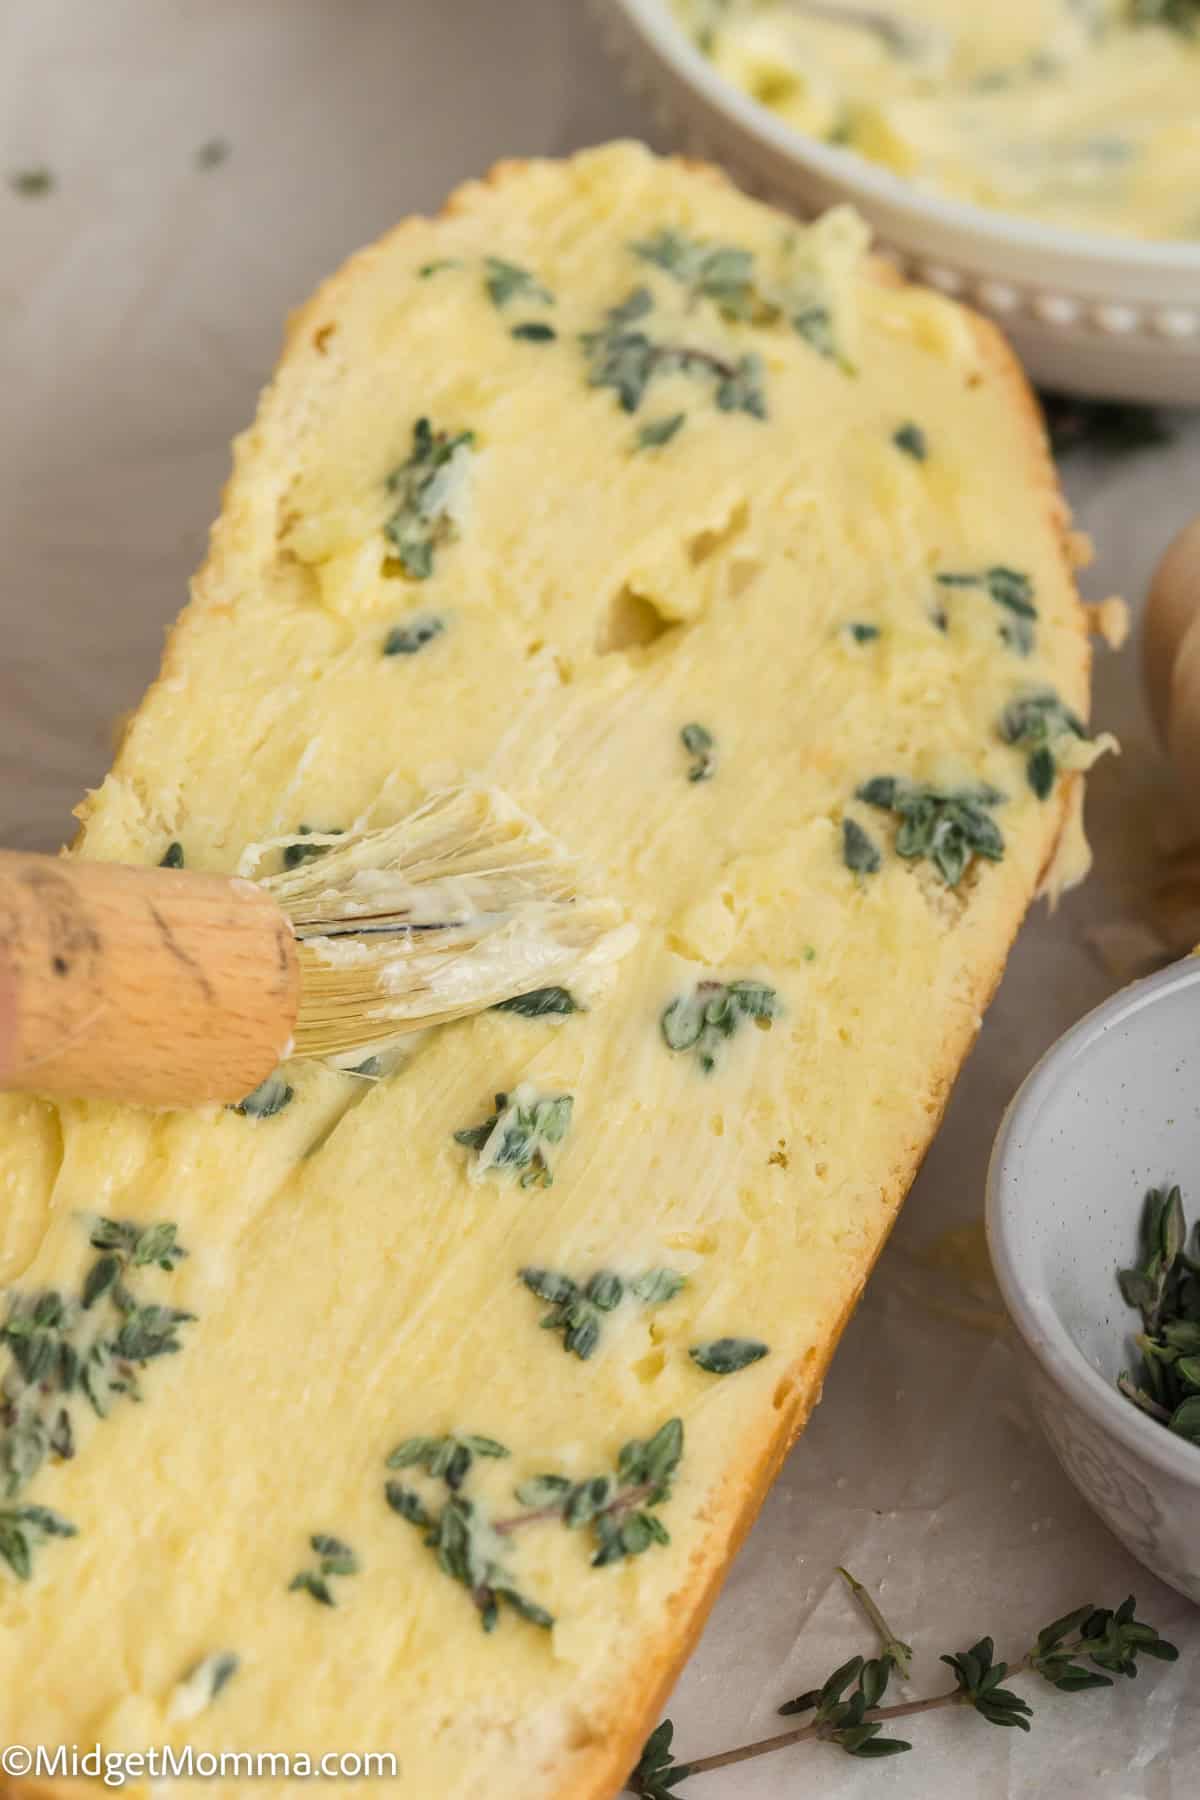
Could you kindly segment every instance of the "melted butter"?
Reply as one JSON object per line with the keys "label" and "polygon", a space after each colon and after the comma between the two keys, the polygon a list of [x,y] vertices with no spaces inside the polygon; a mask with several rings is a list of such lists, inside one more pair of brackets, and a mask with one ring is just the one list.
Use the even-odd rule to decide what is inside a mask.
{"label": "melted butter", "polygon": [[904,0],[893,11],[918,29],[909,44],[891,45],[882,34],[851,24],[807,16],[782,0],[672,0],[681,23],[700,41],[722,73],[802,131],[847,146],[930,189],[1060,226],[1158,239],[1200,237],[1200,39],[1166,25],[1134,24],[1126,0],[1010,0],[1001,7],[972,0]]}
{"label": "melted butter", "polygon": [[[152,1298],[196,1313],[182,1350],[145,1371],[143,1404],[115,1406],[70,1462],[47,1464],[27,1493],[78,1525],[78,1537],[41,1546],[31,1584],[0,1579],[0,1742],[191,1742],[198,1748],[396,1749],[413,1800],[541,1800],[612,1793],[625,1772],[596,1747],[624,1745],[648,1680],[689,1626],[707,1568],[724,1559],[747,1478],[814,1393],[826,1350],[861,1288],[977,1020],[978,1006],[1056,839],[1059,808],[1038,801],[996,723],[1015,694],[1045,684],[1087,712],[1087,649],[1057,517],[1010,367],[988,360],[964,315],[942,299],[872,280],[844,215],[812,234],[703,175],[620,145],[469,188],[443,221],[410,221],[294,326],[295,353],[241,447],[209,570],[110,777],[86,805],[82,855],[151,862],[177,837],[194,869],[233,869],[246,845],[289,836],[301,819],[349,827],[378,802],[470,776],[500,787],[561,841],[639,934],[588,1011],[555,1023],[492,1012],[433,1031],[381,1080],[295,1063],[292,1100],[270,1119],[0,1099],[0,1267],[10,1284],[76,1290],[90,1262],[80,1216],[173,1220],[190,1255],[173,1274],[145,1272]],[[547,1469],[582,1479],[674,1416],[684,1421],[685,1456],[662,1518],[672,1541],[613,1568],[591,1568],[587,1534],[550,1527],[522,1535],[513,1571],[559,1622],[547,1633],[505,1612],[494,1635],[383,1495],[388,1451],[406,1436],[460,1430],[499,1437],[512,1457],[482,1464],[472,1494],[509,1509],[514,1484]],[[588,381],[579,339],[641,283],[688,343],[762,357],[766,417],[718,407],[710,384],[676,370],[656,378],[636,415]],[[796,255],[857,372],[815,349],[790,323],[729,322],[629,249],[667,227],[749,250],[771,272]],[[999,787],[1004,860],[976,866],[955,893],[893,853],[893,822],[852,802],[858,784],[884,772]],[[385,557],[386,482],[421,418],[476,433],[468,509],[423,582],[400,579]],[[528,1265],[567,1271],[678,1269],[689,1285],[661,1311],[622,1314],[589,1363],[566,1354],[516,1273]],[[549,1188],[470,1176],[471,1154],[455,1139],[522,1083],[574,1101]],[[662,1011],[703,980],[769,982],[778,1011],[727,1040],[713,1074],[663,1042]],[[554,295],[555,342],[520,342],[484,289],[485,257],[524,263]],[[938,587],[935,572],[999,566],[1027,573],[1039,611],[1030,655],[1015,654],[985,591]],[[317,1531],[337,1534],[360,1557],[333,1610],[287,1590]],[[241,1660],[216,1702],[185,1722],[166,1716],[179,1682],[218,1649]],[[762,1338],[770,1355],[724,1380],[698,1370],[687,1347],[728,1334]],[[384,657],[386,634],[419,608],[446,614],[446,631],[412,657]],[[840,856],[847,808],[869,825],[884,855],[877,875],[853,875]],[[680,732],[694,721],[713,736],[716,773],[693,783]],[[681,411],[685,423],[660,449],[638,448],[638,427]],[[908,420],[925,434],[923,463],[894,442]]]}

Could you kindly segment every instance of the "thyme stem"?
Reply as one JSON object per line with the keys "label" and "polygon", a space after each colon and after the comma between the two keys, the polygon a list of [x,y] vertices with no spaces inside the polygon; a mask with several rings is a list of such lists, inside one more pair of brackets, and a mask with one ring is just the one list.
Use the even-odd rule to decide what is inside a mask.
{"label": "thyme stem", "polygon": [[[752,1759],[807,1741],[815,1741],[821,1737],[824,1729],[820,1724],[808,1724],[686,1764],[690,1776],[696,1776]],[[962,1691],[955,1690],[927,1698],[867,1710],[863,1715],[865,1722],[885,1722],[962,1703]]]}

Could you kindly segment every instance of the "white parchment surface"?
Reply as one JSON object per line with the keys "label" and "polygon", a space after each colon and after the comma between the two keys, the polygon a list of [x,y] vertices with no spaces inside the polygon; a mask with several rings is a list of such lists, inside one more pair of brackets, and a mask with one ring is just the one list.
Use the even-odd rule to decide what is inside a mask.
{"label": "white parchment surface", "polygon": [[[155,672],[163,628],[182,603],[228,468],[228,439],[247,422],[277,353],[284,313],[351,250],[500,156],[558,152],[612,135],[655,131],[619,86],[575,0],[4,0],[0,7],[0,175],[45,164],[56,178],[49,196],[21,199],[0,181],[0,844],[52,848],[70,832],[69,807],[108,764],[113,724]],[[833,1573],[842,1562],[881,1592],[886,1612],[917,1648],[914,1693],[945,1685],[935,1656],[992,1632],[1001,1655],[1020,1655],[1037,1625],[1087,1599],[1114,1605],[1129,1591],[1185,1654],[1109,1694],[1039,1694],[1032,1737],[946,1713],[911,1722],[914,1754],[874,1766],[813,1746],[711,1776],[682,1790],[697,1800],[859,1800],[997,1800],[1086,1795],[1092,1800],[1185,1800],[1200,1784],[1200,1614],[1137,1566],[1083,1507],[1036,1435],[976,1236],[988,1148],[1005,1102],[1043,1048],[1115,985],[1083,941],[1087,928],[1120,912],[1148,857],[1163,785],[1139,697],[1135,654],[1098,652],[1096,721],[1122,736],[1126,755],[1097,769],[1088,813],[1098,872],[1053,918],[1039,907],[1027,926],[947,1119],[829,1376],[824,1402],[779,1480],[671,1704],[680,1754],[699,1756],[772,1730],[774,1707],[871,1642]],[[1171,446],[1116,460],[1080,455],[1066,466],[1072,500],[1101,552],[1084,585],[1092,599],[1120,590],[1136,603],[1166,538],[1200,503],[1200,420],[1179,419]],[[215,138],[229,145],[226,160],[198,168],[196,151]]]}

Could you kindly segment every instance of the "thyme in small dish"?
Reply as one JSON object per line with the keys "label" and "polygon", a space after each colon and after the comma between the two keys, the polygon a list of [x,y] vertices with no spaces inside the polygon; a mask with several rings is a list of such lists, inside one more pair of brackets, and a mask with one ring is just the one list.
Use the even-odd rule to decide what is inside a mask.
{"label": "thyme in small dish", "polygon": [[853,1595],[870,1620],[880,1643],[877,1657],[852,1656],[815,1687],[780,1706],[780,1716],[802,1718],[804,1723],[770,1736],[687,1763],[675,1760],[672,1722],[664,1720],[649,1737],[625,1790],[648,1800],[675,1800],[683,1782],[802,1744],[823,1744],[861,1760],[881,1760],[913,1750],[910,1741],[883,1735],[887,1726],[929,1712],[950,1708],[972,1711],[991,1725],[1030,1732],[1034,1708],[1005,1682],[1036,1676],[1065,1694],[1114,1686],[1114,1677],[1137,1677],[1139,1656],[1171,1662],[1179,1653],[1154,1627],[1137,1618],[1132,1595],[1114,1610],[1084,1604],[1043,1627],[1024,1656],[1014,1663],[996,1660],[993,1639],[983,1636],[968,1648],[940,1657],[953,1673],[954,1687],[923,1698],[882,1705],[893,1676],[908,1679],[911,1648],[896,1636],[865,1587],[846,1571],[840,1570]]}
{"label": "thyme in small dish", "polygon": [[977,857],[998,862],[1004,856],[1004,839],[989,810],[1002,802],[1005,796],[986,784],[955,790],[940,789],[890,775],[874,777],[857,789],[857,798],[899,819],[895,840],[896,853],[908,860],[929,859],[949,887],[956,887]]}
{"label": "thyme in small dish", "polygon": [[542,1094],[531,1083],[522,1083],[510,1093],[500,1092],[495,1095],[495,1112],[479,1125],[455,1131],[454,1140],[475,1153],[470,1168],[471,1180],[479,1181],[492,1172],[517,1178],[521,1187],[550,1186],[554,1179],[548,1150],[560,1145],[570,1127],[574,1102],[570,1094]]}
{"label": "thyme in small dish", "polygon": [[1200,1224],[1193,1233],[1193,1253],[1188,1253],[1188,1233],[1179,1186],[1148,1191],[1141,1219],[1141,1256],[1137,1264],[1118,1273],[1119,1286],[1126,1303],[1141,1313],[1142,1329],[1135,1340],[1141,1358],[1132,1371],[1121,1372],[1117,1387],[1139,1408],[1180,1437],[1200,1447]]}
{"label": "thyme in small dish", "polygon": [[742,978],[728,983],[708,979],[697,982],[691,992],[678,996],[669,1003],[661,1015],[660,1028],[666,1046],[674,1052],[692,1052],[705,1076],[716,1070],[725,1046],[747,1020],[767,1029],[779,1015],[780,1007],[777,990],[762,982]]}
{"label": "thyme in small dish", "polygon": [[393,555],[406,575],[415,580],[428,579],[434,572],[436,551],[458,535],[457,513],[475,445],[475,434],[468,429],[455,432],[435,430],[428,418],[422,416],[414,426],[410,454],[387,478],[386,487],[396,503],[383,529]]}
{"label": "thyme in small dish", "polygon": [[333,1578],[350,1576],[359,1573],[360,1565],[355,1552],[340,1539],[329,1534],[317,1533],[310,1538],[310,1547],[318,1558],[317,1567],[299,1571],[290,1581],[288,1591],[303,1591],[319,1604],[333,1608],[337,1603],[330,1583]]}
{"label": "thyme in small dish", "polygon": [[667,1268],[655,1268],[633,1277],[626,1277],[609,1270],[599,1270],[586,1279],[578,1281],[562,1272],[543,1268],[525,1267],[518,1271],[519,1278],[532,1293],[551,1306],[540,1322],[542,1328],[562,1333],[564,1349],[584,1361],[590,1358],[599,1344],[604,1317],[616,1311],[625,1301],[636,1301],[647,1307],[661,1305],[675,1297],[685,1287],[687,1278]]}
{"label": "thyme in small dish", "polygon": [[982,589],[1005,616],[1000,627],[1001,638],[1017,654],[1024,656],[1031,654],[1035,644],[1035,623],[1039,615],[1033,599],[1034,585],[1029,575],[1004,565],[994,565],[981,571],[944,571],[935,576],[939,585],[948,589]]}
{"label": "thyme in small dish", "polygon": [[691,760],[686,777],[691,784],[709,781],[716,772],[717,762],[716,744],[712,733],[702,724],[692,722],[685,725],[680,732],[680,741]]}

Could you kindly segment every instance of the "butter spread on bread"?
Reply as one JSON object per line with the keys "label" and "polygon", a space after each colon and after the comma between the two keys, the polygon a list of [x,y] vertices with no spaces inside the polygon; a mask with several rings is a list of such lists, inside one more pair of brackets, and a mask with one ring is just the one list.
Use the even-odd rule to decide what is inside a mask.
{"label": "butter spread on bread", "polygon": [[940,297],[884,279],[845,211],[806,228],[744,197],[713,173],[618,144],[557,163],[508,164],[354,259],[293,318],[283,363],[237,453],[208,561],[110,776],[84,805],[77,855],[232,870],[247,845],[290,838],[293,864],[357,819],[383,824],[450,783],[497,784],[562,840],[639,932],[596,991],[555,989],[424,1035],[405,1055],[348,1069],[294,1061],[238,1110],[160,1115],[111,1105],[0,1100],[0,1278],[7,1289],[0,1515],[0,1740],[398,1754],[400,1779],[365,1785],[425,1799],[601,1800],[619,1787],[772,1475],[817,1398],[827,1362],[915,1171],[1081,782],[1089,664],[1058,491],[1029,393],[999,336]]}

